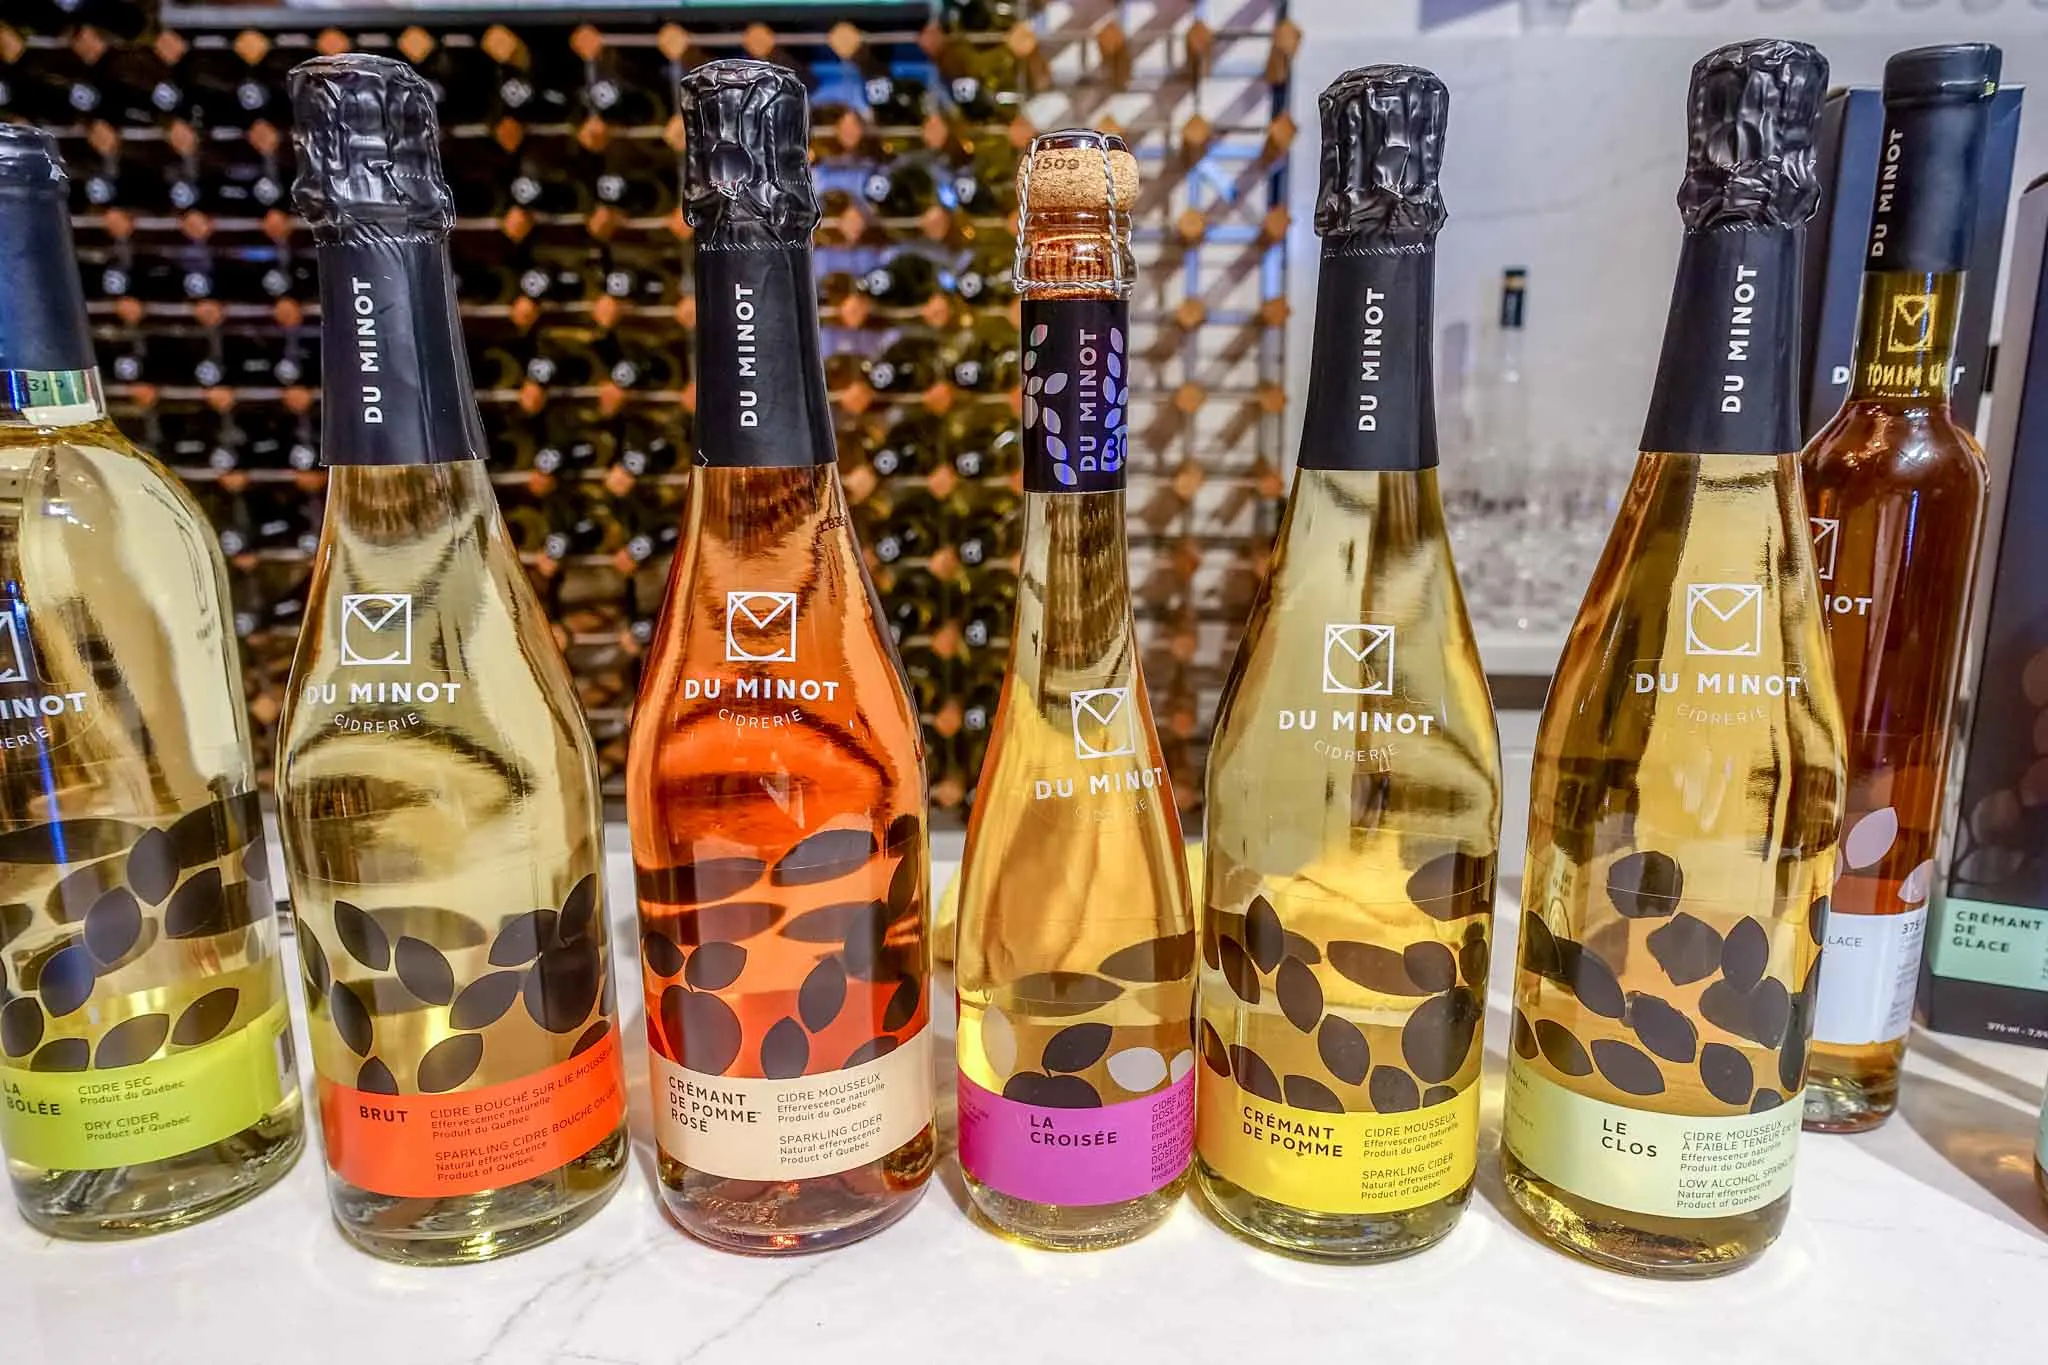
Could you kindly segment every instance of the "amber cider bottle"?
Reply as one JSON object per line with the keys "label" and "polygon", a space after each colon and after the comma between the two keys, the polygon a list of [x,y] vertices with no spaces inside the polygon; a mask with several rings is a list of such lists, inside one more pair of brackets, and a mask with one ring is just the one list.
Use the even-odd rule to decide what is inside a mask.
{"label": "amber cider bottle", "polygon": [[1987,491],[1983,452],[1949,405],[1958,319],[1977,201],[1978,166],[2001,54],[1989,44],[1962,44],[1902,51],[1887,62],[1883,88],[1886,113],[1850,390],[1843,407],[1803,452],[1803,471],[1825,618],[1846,729],[1846,813],[1840,872],[1832,892],[1805,1108],[1809,1129],[1856,1132],[1881,1124],[1895,1109],[1932,893],[1955,696]]}
{"label": "amber cider bottle", "polygon": [[1689,103],[1690,157],[1678,200],[1686,229],[1641,456],[1586,598],[1571,629],[1537,732],[1501,1159],[1509,1196],[1532,1227],[1567,1250],[1614,1269],[1668,1278],[1719,1274],[1750,1262],[1776,1239],[1789,1208],[1826,905],[1840,832],[1843,742],[1800,481],[1797,385],[1798,232],[1818,199],[1811,143],[1828,72],[1809,45],[1764,39],[1720,48],[1694,66]]}
{"label": "amber cider bottle", "polygon": [[628,752],[627,801],[637,887],[661,1201],[680,1226],[714,1246],[759,1253],[812,1251],[861,1239],[905,1215],[925,1189],[936,1153],[928,984],[926,796],[920,723],[854,532],[840,480],[821,355],[810,241],[820,213],[807,161],[808,111],[803,85],[786,67],[724,59],[694,69],[681,82],[686,210],[694,231],[699,350],[696,467],[687,496],[684,531],[645,669]]}

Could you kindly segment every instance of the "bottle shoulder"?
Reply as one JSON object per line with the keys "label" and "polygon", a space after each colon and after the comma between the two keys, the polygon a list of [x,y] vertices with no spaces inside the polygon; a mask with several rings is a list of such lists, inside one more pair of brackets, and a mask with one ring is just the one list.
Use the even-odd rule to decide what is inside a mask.
{"label": "bottle shoulder", "polygon": [[1802,451],[1801,470],[1809,493],[1822,488],[1880,495],[1887,490],[1980,492],[1988,486],[1988,470],[1982,449],[1972,432],[1956,421],[1945,405],[1931,406],[1851,399]]}

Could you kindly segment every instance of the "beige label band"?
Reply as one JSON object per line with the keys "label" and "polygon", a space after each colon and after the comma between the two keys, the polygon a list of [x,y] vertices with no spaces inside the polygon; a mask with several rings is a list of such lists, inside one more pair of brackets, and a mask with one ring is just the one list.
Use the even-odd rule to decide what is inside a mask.
{"label": "beige label band", "polygon": [[929,1026],[886,1055],[857,1067],[783,1080],[708,1075],[687,1069],[654,1052],[651,1061],[657,1137],[662,1152],[694,1169],[731,1179],[782,1180],[827,1176],[859,1167],[893,1152],[932,1122],[935,1096]]}

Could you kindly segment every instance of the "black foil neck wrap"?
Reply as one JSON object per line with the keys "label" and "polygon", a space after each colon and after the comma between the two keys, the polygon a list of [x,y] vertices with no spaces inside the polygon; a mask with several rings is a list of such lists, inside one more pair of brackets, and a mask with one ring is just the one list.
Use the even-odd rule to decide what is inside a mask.
{"label": "black foil neck wrap", "polygon": [[835,464],[837,456],[829,397],[825,385],[810,247],[763,248],[701,248],[696,258],[698,406],[695,427],[697,464],[710,468],[800,468]]}
{"label": "black foil neck wrap", "polygon": [[1815,171],[1814,143],[1817,120],[1827,90],[1828,64],[1816,48],[1802,42],[1768,39],[1726,45],[1707,54],[1693,67],[1688,106],[1689,149],[1686,175],[1676,198],[1686,227],[1692,231],[1738,225],[1796,229],[1812,216],[1820,191]]}
{"label": "black foil neck wrap", "polygon": [[697,67],[682,78],[678,93],[686,139],[683,192],[687,219],[703,246],[754,249],[807,247],[821,215],[808,161],[810,132],[807,95],[800,79],[791,70],[771,63],[742,59],[721,59]]}
{"label": "black foil neck wrap", "polygon": [[294,112],[293,138],[299,169],[293,188],[294,203],[321,243],[337,242],[362,232],[391,237],[444,237],[454,225],[454,207],[439,158],[439,132],[432,87],[406,62],[356,53],[311,59],[292,69],[287,80]]}
{"label": "black foil neck wrap", "polygon": [[0,372],[23,371],[66,372],[92,369],[96,364],[79,276],[68,207],[69,182],[54,138],[40,129],[0,123]]}
{"label": "black foil neck wrap", "polygon": [[1318,97],[1321,120],[1321,172],[1314,218],[1315,232],[1327,240],[1326,254],[1343,238],[1346,250],[1425,245],[1433,241],[1447,219],[1438,184],[1450,98],[1444,84],[1434,73],[1410,65],[1382,64],[1352,70],[1339,77]]}
{"label": "black foil neck wrap", "polygon": [[1932,274],[1956,273],[1967,268],[1977,206],[1983,145],[2001,66],[2001,50],[1986,43],[1919,48],[1896,54],[1887,62],[1884,85],[1885,118],[1865,270]]}
{"label": "black foil neck wrap", "polygon": [[1800,235],[1791,227],[1747,227],[1688,233],[1682,246],[1653,395],[1640,450],[1705,455],[1784,455],[1796,453],[1801,445],[1798,367]]}
{"label": "black foil neck wrap", "polygon": [[1298,465],[1306,469],[1412,473],[1438,466],[1438,450],[1433,397],[1432,339],[1434,254],[1430,247],[1334,253],[1327,241],[1320,269],[1311,367]]}
{"label": "black foil neck wrap", "polygon": [[322,244],[319,250],[322,309],[322,463],[329,466],[415,466],[482,459],[486,447],[462,335],[447,242],[440,240],[404,240],[381,234],[370,238]]}

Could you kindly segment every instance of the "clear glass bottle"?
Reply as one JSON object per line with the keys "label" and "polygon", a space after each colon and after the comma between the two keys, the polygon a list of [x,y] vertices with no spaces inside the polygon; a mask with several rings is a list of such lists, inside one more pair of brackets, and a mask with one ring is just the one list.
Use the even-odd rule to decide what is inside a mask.
{"label": "clear glass bottle", "polygon": [[1179,821],[1139,664],[1128,576],[1124,487],[1131,258],[1128,214],[1137,192],[1137,166],[1118,137],[1069,130],[1037,137],[1019,170],[1025,449],[1024,531],[1010,659],[972,813],[963,861],[957,944],[959,1140],[963,1172],[977,1210],[999,1230],[1037,1246],[1079,1250],[1123,1243],[1157,1226],[1181,1195],[1192,1141],[1195,1055],[1189,1041],[1197,946]]}
{"label": "clear glass bottle", "polygon": [[687,210],[695,230],[698,339],[697,469],[690,483],[683,538],[645,670],[628,757],[627,799],[637,878],[661,1199],[680,1226],[714,1245],[749,1252],[799,1252],[847,1244],[899,1220],[923,1193],[936,1159],[926,906],[929,876],[921,731],[878,597],[864,565],[840,482],[821,356],[809,243],[819,215],[805,155],[809,114],[802,84],[786,67],[725,59],[695,68],[682,82]]}
{"label": "clear glass bottle", "polygon": [[1344,74],[1321,97],[1324,148],[1316,230],[1324,239],[1311,384],[1300,458],[1270,577],[1260,590],[1223,694],[1207,769],[1206,886],[1198,1035],[1206,1067],[1197,1092],[1197,1181],[1213,1207],[1230,1225],[1287,1251],[1336,1259],[1376,1259],[1419,1250],[1449,1233],[1469,1200],[1478,1152],[1483,1019],[1500,814],[1499,746],[1491,700],[1451,556],[1438,489],[1431,355],[1434,241],[1445,215],[1437,183],[1449,97],[1436,75],[1410,66],[1375,66]]}
{"label": "clear glass bottle", "polygon": [[1891,57],[1885,73],[1885,129],[1850,390],[1843,408],[1805,449],[1803,471],[1824,611],[1846,729],[1848,786],[1840,875],[1833,888],[1805,1106],[1805,1124],[1814,1130],[1848,1132],[1875,1128],[1894,1111],[1915,997],[1936,860],[1951,724],[1988,481],[1982,449],[1950,410],[1948,395],[1976,201],[1978,164],[1999,68],[1999,50],[1985,43],[1914,49]]}
{"label": "clear glass bottle", "polygon": [[348,1239],[374,1255],[415,1264],[484,1261],[543,1242],[589,1218],[618,1185],[627,1157],[624,1079],[603,878],[602,809],[594,751],[568,673],[497,508],[460,330],[447,245],[453,207],[440,171],[431,88],[402,61],[350,54],[307,61],[291,73],[299,170],[294,196],[318,243],[323,299],[325,516],[279,731],[278,812],[298,928],[333,1213]]}
{"label": "clear glass bottle", "polygon": [[1719,1274],[1750,1261],[1777,1237],[1789,1204],[1823,926],[1842,816],[1842,727],[1823,629],[1797,454],[1797,232],[1817,200],[1811,137],[1826,83],[1826,61],[1807,44],[1767,40],[1721,47],[1694,66],[1689,106],[1691,161],[1677,200],[1687,227],[1641,457],[1551,687],[1537,737],[1502,1150],[1503,1173],[1512,1201],[1543,1235],[1593,1262],[1639,1274],[1673,1277]]}
{"label": "clear glass bottle", "polygon": [[65,177],[54,138],[31,128],[0,124],[0,833],[0,1144],[22,1216],[45,1234],[110,1239],[181,1227],[236,1205],[274,1184],[295,1161],[305,1138],[275,910],[223,558],[201,511],[170,472],[118,432],[104,405],[72,246]]}

